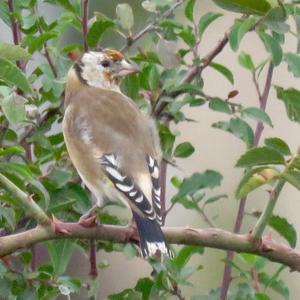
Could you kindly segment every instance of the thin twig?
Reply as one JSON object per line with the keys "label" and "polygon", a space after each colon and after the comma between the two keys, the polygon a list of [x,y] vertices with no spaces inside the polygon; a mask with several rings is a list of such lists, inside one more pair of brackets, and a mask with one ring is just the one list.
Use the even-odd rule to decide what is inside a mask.
{"label": "thin twig", "polygon": [[[21,32],[18,24],[15,18],[14,13],[14,5],[13,0],[7,0],[7,3],[10,14],[11,24],[11,28],[13,36],[13,41],[15,45],[19,45],[21,38]],[[25,71],[26,63],[23,61],[18,61],[20,60],[16,61],[17,66],[22,70]]]}
{"label": "thin twig", "polygon": [[[258,94],[260,107],[263,110],[265,110],[270,90],[273,74],[273,70],[274,68],[271,62],[268,68],[267,75],[262,95]],[[232,280],[231,272],[233,267],[229,264],[225,264],[224,270],[221,290],[220,297],[221,300],[226,300],[229,287]],[[233,233],[239,233],[241,228],[244,215],[246,202],[247,198],[245,197],[240,200],[238,212],[235,223]],[[258,146],[264,127],[261,122],[258,122],[256,127],[254,139],[254,146]],[[228,251],[226,255],[226,261],[232,261],[234,257],[234,251]]]}
{"label": "thin twig", "polygon": [[84,50],[87,51],[88,51],[89,47],[88,46],[87,40],[88,24],[88,12],[89,0],[83,0],[83,8],[82,25],[82,33],[84,45]]}
{"label": "thin twig", "polygon": [[148,32],[154,29],[155,25],[163,19],[166,18],[172,14],[177,7],[183,4],[186,0],[177,0],[169,9],[164,12],[160,14],[151,22],[138,33],[134,36],[132,37],[128,37],[127,40],[126,45],[125,45],[119,50],[122,52],[126,51],[129,48],[137,41]]}

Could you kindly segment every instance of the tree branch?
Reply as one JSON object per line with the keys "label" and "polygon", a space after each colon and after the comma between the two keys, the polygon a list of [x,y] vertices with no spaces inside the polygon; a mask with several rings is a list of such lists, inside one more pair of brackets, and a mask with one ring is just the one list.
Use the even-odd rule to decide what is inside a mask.
{"label": "tree branch", "polygon": [[0,185],[1,185],[14,196],[16,197],[21,206],[27,214],[37,221],[38,224],[49,225],[51,222],[47,215],[45,213],[40,207],[32,198],[32,197],[26,194],[13,183],[6,177],[2,174],[0,172]]}
{"label": "tree branch", "polygon": [[128,36],[126,45],[125,45],[119,50],[122,52],[126,51],[130,47],[143,36],[148,32],[152,30],[157,23],[163,19],[166,18],[171,15],[176,8],[184,3],[187,0],[177,0],[169,9],[159,15],[151,22],[138,33],[133,37],[129,37]]}
{"label": "tree branch", "polygon": [[[236,234],[220,229],[197,229],[186,227],[164,227],[163,231],[167,241],[171,244],[194,245],[218,249],[251,253],[265,257],[269,260],[283,264],[291,268],[291,270],[300,272],[300,251],[291,248],[275,241],[267,237],[263,237],[260,243],[254,242],[249,234]],[[60,229],[62,229],[67,233],[61,233],[55,232],[54,226],[43,226],[39,225],[35,228],[24,232],[2,237],[0,237],[0,257],[8,255],[14,252],[18,249],[27,248],[37,243],[48,240],[59,239],[93,239],[118,243],[123,243],[134,242],[135,230],[131,227],[126,227],[110,225],[101,225],[89,228],[86,228],[77,223],[60,223]]]}

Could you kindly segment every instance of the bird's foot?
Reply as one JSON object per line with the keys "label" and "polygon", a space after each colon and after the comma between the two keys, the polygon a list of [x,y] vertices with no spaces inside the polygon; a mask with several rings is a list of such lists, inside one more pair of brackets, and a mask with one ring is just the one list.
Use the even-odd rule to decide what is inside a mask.
{"label": "bird's foot", "polygon": [[86,227],[95,227],[97,224],[97,219],[98,215],[97,214],[97,210],[100,208],[96,205],[95,205],[90,209],[85,213],[85,214],[81,216],[78,222],[81,226]]}

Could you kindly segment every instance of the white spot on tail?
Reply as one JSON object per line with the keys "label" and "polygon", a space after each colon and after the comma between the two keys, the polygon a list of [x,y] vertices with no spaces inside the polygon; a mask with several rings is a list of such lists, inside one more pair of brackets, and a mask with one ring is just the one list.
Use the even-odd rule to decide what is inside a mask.
{"label": "white spot on tail", "polygon": [[121,184],[117,183],[116,186],[117,188],[124,192],[128,192],[132,190],[133,189],[133,185],[129,186],[128,186]]}
{"label": "white spot on tail", "polygon": [[166,245],[165,242],[146,242],[148,250],[148,255],[151,257],[156,255],[158,251],[162,254],[165,255],[169,255],[169,250]]}
{"label": "white spot on tail", "polygon": [[120,181],[124,180],[125,176],[122,176],[117,170],[110,167],[107,167],[105,168],[108,173],[115,178]]}

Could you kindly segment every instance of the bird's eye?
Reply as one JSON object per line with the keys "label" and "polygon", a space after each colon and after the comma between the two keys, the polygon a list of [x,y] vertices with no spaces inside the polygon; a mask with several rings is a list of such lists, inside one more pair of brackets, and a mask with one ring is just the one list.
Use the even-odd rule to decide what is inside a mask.
{"label": "bird's eye", "polygon": [[110,66],[110,61],[106,60],[105,60],[101,62],[101,67],[102,65],[105,69],[106,68]]}

